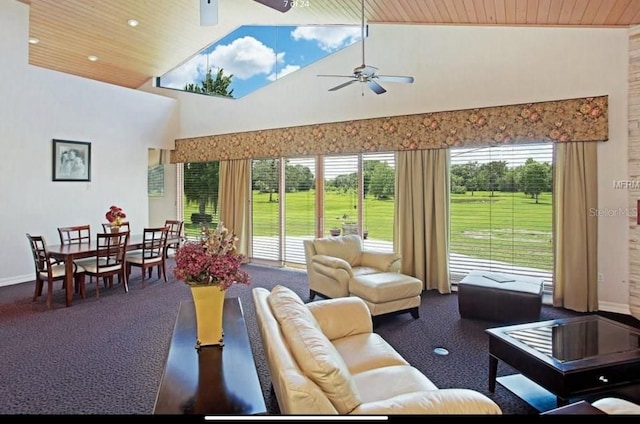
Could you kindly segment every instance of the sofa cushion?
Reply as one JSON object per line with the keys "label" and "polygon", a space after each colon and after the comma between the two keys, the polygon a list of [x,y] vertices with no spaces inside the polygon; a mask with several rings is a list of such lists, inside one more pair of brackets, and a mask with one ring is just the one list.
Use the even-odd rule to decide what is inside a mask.
{"label": "sofa cushion", "polygon": [[435,390],[439,388],[422,373],[417,369],[409,365],[393,365],[374,368],[362,372],[353,374],[353,378],[362,399],[363,403],[381,401],[379,400],[389,399],[402,394],[424,391]]}
{"label": "sofa cushion", "polygon": [[317,322],[309,310],[295,293],[286,287],[278,285],[271,292],[267,299],[273,313],[281,327],[282,333],[292,354],[301,370],[320,387],[340,414],[347,414],[357,407],[361,402],[354,382],[346,364],[336,349],[320,329]]}
{"label": "sofa cushion", "polygon": [[[377,333],[370,332],[368,333],[358,334],[333,340],[333,344],[340,354],[352,375],[373,369],[397,365],[410,365],[398,352]],[[367,352],[366,356],[362,352]]]}
{"label": "sofa cushion", "polygon": [[359,235],[347,235],[333,238],[320,238],[314,240],[314,246],[316,250],[316,254],[338,257],[346,261],[353,267],[360,265],[362,250],[362,241]]}

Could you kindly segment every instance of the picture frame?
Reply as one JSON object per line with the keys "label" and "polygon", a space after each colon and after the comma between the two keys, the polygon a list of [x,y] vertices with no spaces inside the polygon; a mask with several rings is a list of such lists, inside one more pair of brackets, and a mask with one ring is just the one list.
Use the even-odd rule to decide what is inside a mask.
{"label": "picture frame", "polygon": [[72,181],[87,182],[91,181],[91,143],[87,142],[53,139],[52,150],[52,181]]}

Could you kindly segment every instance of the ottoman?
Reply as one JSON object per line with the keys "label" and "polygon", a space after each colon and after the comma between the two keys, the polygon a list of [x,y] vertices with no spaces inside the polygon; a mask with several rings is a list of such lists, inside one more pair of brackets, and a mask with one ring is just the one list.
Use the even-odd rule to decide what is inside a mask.
{"label": "ottoman", "polygon": [[458,283],[458,304],[460,316],[464,318],[472,318],[489,321],[511,323],[521,323],[539,320],[542,302],[543,278],[532,277],[502,273],[474,270]]}
{"label": "ottoman", "polygon": [[423,284],[420,279],[407,275],[396,272],[382,272],[378,273],[361,275],[352,277],[349,282],[349,289],[350,295],[359,297],[365,301],[371,313],[372,317],[389,314],[394,314],[406,312],[410,312],[415,319],[419,318],[419,308]]}

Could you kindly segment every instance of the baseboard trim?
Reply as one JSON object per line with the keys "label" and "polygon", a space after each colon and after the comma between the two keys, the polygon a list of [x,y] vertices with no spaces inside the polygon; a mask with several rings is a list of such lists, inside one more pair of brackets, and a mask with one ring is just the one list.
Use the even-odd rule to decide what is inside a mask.
{"label": "baseboard trim", "polygon": [[31,274],[20,275],[22,276],[16,276],[0,279],[0,287],[8,286],[27,282],[34,281],[34,277],[33,273],[29,273]]}

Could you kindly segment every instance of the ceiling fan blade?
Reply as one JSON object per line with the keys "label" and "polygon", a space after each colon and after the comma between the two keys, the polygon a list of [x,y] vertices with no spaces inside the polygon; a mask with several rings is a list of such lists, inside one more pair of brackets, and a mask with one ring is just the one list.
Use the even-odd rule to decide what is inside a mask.
{"label": "ceiling fan blade", "polygon": [[335,91],[347,86],[357,81],[356,79],[352,79],[352,80],[346,82],[332,88],[327,91]]}
{"label": "ceiling fan blade", "polygon": [[377,94],[382,94],[386,92],[386,90],[376,82],[370,79],[371,80],[367,80],[366,82],[370,89],[376,93]]}
{"label": "ceiling fan blade", "polygon": [[349,78],[354,78],[354,76],[352,75],[345,75],[327,74],[319,74],[316,76],[321,77],[332,77]]}
{"label": "ceiling fan blade", "polygon": [[414,82],[414,78],[410,76],[403,76],[383,75],[375,75],[374,78],[381,80],[379,81],[398,83],[412,83]]}

